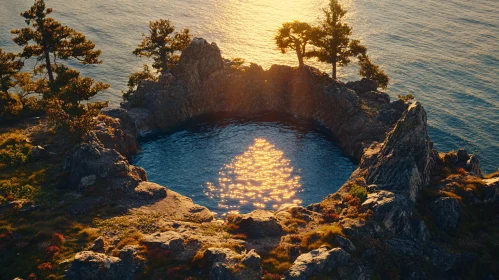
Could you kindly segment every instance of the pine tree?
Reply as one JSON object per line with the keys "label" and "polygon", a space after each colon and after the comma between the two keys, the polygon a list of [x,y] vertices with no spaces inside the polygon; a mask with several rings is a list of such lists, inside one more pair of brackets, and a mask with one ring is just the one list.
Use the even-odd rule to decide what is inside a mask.
{"label": "pine tree", "polygon": [[143,66],[143,70],[130,75],[127,85],[128,87],[128,91],[124,92],[122,92],[123,98],[124,101],[128,101],[137,88],[138,85],[141,80],[147,80],[156,81],[157,77],[152,73],[148,65],[146,64],[144,65]]}
{"label": "pine tree", "polygon": [[17,55],[9,52],[4,52],[0,47],[0,89],[3,93],[7,94],[9,89],[15,86],[16,82],[15,81],[15,77],[18,72],[22,69],[23,63],[17,60],[16,61]]}
{"label": "pine tree", "polygon": [[160,19],[156,21],[151,21],[149,24],[149,34],[147,35],[143,34],[143,40],[133,52],[134,55],[144,57],[153,58],[154,62],[152,67],[162,74],[167,73],[171,67],[177,63],[180,57],[178,53],[183,51],[188,46],[191,41],[191,36],[189,33],[189,29],[184,29],[180,32],[175,32],[175,28],[169,20]]}
{"label": "pine tree", "polygon": [[360,66],[359,75],[368,79],[376,81],[379,87],[385,89],[389,86],[388,85],[390,79],[389,78],[385,73],[379,66],[372,63],[368,55],[359,55],[359,64]]}
{"label": "pine tree", "polygon": [[290,50],[296,51],[300,67],[304,67],[304,59],[307,55],[307,46],[310,42],[316,31],[310,24],[303,22],[296,21],[292,22],[284,23],[280,29],[278,30],[278,34],[274,37],[277,45],[283,54]]}
{"label": "pine tree", "polygon": [[47,113],[49,120],[58,127],[62,128],[69,133],[74,140],[80,140],[92,129],[95,124],[95,118],[99,113],[101,109],[107,107],[107,102],[87,102],[95,95],[109,87],[109,85],[101,82],[95,82],[92,78],[81,77],[80,72],[69,68],[63,65],[58,65],[55,69],[56,76],[53,88],[58,89],[53,93],[54,97],[47,100]]}
{"label": "pine tree", "polygon": [[101,55],[101,50],[94,50],[95,44],[87,39],[84,35],[68,27],[63,25],[54,19],[47,16],[53,12],[53,8],[47,8],[43,0],[35,0],[34,5],[28,10],[20,14],[25,20],[27,27],[10,31],[16,35],[14,42],[24,48],[20,56],[26,59],[36,57],[44,63],[40,66],[46,69],[51,84],[55,82],[54,73],[54,68],[57,63],[57,59],[64,60],[68,60],[73,58],[84,64],[100,64],[102,61],[97,58]]}

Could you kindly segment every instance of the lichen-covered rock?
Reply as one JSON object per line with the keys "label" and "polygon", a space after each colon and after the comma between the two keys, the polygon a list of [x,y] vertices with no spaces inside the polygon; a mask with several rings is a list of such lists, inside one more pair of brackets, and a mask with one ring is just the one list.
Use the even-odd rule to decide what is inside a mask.
{"label": "lichen-covered rock", "polygon": [[121,109],[115,109],[117,110],[107,112],[110,115],[118,116],[116,118],[108,116],[102,115],[98,118],[99,122],[90,133],[93,137],[99,140],[105,148],[113,149],[120,153],[123,156],[128,158],[136,154],[139,150],[139,145],[136,139],[135,127],[132,127],[131,120],[129,117],[127,112]]}
{"label": "lichen-covered rock", "polygon": [[121,280],[129,280],[135,279],[135,272],[132,267],[124,264],[120,258],[108,256],[104,254],[88,251],[84,251],[76,253],[74,260],[65,275],[65,279],[76,280],[107,280],[105,279],[114,280],[112,279]]}
{"label": "lichen-covered rock", "polygon": [[431,203],[431,208],[434,220],[438,227],[445,231],[451,230],[455,230],[458,226],[462,211],[459,202],[456,198],[446,197],[442,197]]}
{"label": "lichen-covered rock", "polygon": [[65,159],[63,167],[69,174],[69,186],[82,191],[89,187],[101,182],[102,190],[119,190],[127,192],[133,190],[141,181],[147,181],[146,173],[143,169],[129,164],[126,158],[115,150],[106,148],[99,142],[93,140],[89,142],[77,145],[69,154]]}
{"label": "lichen-covered rock", "polygon": [[363,208],[372,210],[374,214],[374,218],[380,222],[389,233],[396,236],[402,236],[406,238],[413,238],[425,241],[429,239],[429,234],[424,222],[413,218],[414,207],[414,203],[404,195],[382,190],[377,192],[368,194],[368,198],[362,205]]}
{"label": "lichen-covered rock", "polygon": [[144,236],[143,240],[143,244],[149,248],[149,249],[160,248],[166,251],[170,251],[173,255],[179,253],[183,251],[185,247],[184,244],[184,240],[180,234],[176,232],[172,231],[166,231],[168,232],[156,233],[150,235]]}
{"label": "lichen-covered rock", "polygon": [[262,274],[262,270],[260,262],[260,256],[253,250],[241,255],[227,248],[208,248],[203,255],[202,261],[209,269],[209,279],[214,280],[237,279],[242,279],[253,280],[261,279]]}
{"label": "lichen-covered rock", "polygon": [[297,279],[295,280],[301,279],[305,280],[315,276],[328,273],[339,267],[347,264],[350,259],[350,256],[347,252],[340,248],[335,248],[330,250],[326,247],[322,247],[308,253],[300,255],[295,261],[292,266],[285,275],[285,279]]}
{"label": "lichen-covered rock", "polygon": [[233,224],[237,225],[239,227],[239,231],[248,235],[248,237],[255,238],[267,237],[272,236],[279,236],[283,234],[283,227],[278,221],[273,212],[264,210],[256,210],[248,214],[238,215],[234,215],[229,217],[227,222]]}

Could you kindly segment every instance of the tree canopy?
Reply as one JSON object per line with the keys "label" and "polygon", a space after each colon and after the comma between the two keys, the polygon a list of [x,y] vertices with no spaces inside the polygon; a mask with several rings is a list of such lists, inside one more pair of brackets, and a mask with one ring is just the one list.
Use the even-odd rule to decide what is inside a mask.
{"label": "tree canopy", "polygon": [[346,14],[346,12],[336,0],[330,0],[329,6],[324,11],[325,18],[321,23],[318,29],[318,36],[314,36],[313,41],[313,45],[317,47],[311,54],[320,61],[330,63],[332,64],[332,76],[335,80],[337,77],[337,66],[346,66],[351,62],[350,57],[358,55],[363,51],[365,52],[366,48],[361,46],[359,41],[350,39],[351,31],[351,27],[342,20]]}
{"label": "tree canopy", "polygon": [[191,41],[191,36],[189,33],[189,29],[184,29],[180,32],[175,32],[175,28],[169,20],[159,19],[159,20],[149,22],[149,34],[147,35],[143,34],[143,40],[133,52],[134,55],[144,57],[153,58],[154,62],[152,66],[155,69],[160,73],[167,73],[171,67],[177,63],[180,57],[178,53],[183,51],[187,47]]}
{"label": "tree canopy", "polygon": [[23,63],[17,60],[16,61],[17,55],[9,52],[4,52],[0,47],[0,90],[6,94],[10,88],[14,87],[16,83],[15,78],[16,74],[22,69]]}
{"label": "tree canopy", "polygon": [[95,44],[91,41],[87,40],[84,35],[68,27],[63,25],[54,19],[47,16],[53,12],[53,8],[46,8],[44,0],[35,0],[34,5],[28,10],[20,14],[24,18],[28,27],[10,31],[15,35],[14,42],[24,48],[20,56],[26,59],[33,57],[37,57],[39,61],[43,61],[41,67],[46,69],[51,84],[55,79],[53,73],[54,64],[57,64],[57,59],[68,60],[73,58],[84,64],[99,64],[103,61],[99,60],[101,50],[94,50]]}
{"label": "tree canopy", "polygon": [[277,45],[283,54],[290,50],[296,51],[300,67],[304,67],[304,59],[307,55],[307,46],[311,41],[314,33],[318,31],[309,24],[304,22],[295,21],[291,22],[283,23],[282,27],[278,31],[277,35],[275,36],[275,40]]}

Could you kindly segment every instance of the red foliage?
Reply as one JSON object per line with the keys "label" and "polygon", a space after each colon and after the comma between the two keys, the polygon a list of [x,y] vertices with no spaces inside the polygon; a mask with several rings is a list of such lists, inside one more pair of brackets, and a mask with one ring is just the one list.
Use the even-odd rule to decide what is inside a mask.
{"label": "red foliage", "polygon": [[30,280],[37,280],[37,278],[35,274],[33,273],[31,273],[28,277],[27,279]]}
{"label": "red foliage", "polygon": [[57,246],[49,246],[46,250],[46,255],[48,259],[52,259],[54,256],[60,252],[60,248]]}
{"label": "red foliage", "polygon": [[282,276],[278,274],[272,273],[269,272],[264,270],[262,279],[269,280],[278,280],[282,279]]}
{"label": "red foliage", "polygon": [[467,173],[465,169],[460,167],[458,168],[456,168],[456,172],[462,175],[465,175]]}
{"label": "red foliage", "polygon": [[233,238],[236,239],[246,240],[247,239],[247,235],[245,234],[240,233],[238,234],[233,235]]}
{"label": "red foliage", "polygon": [[40,264],[37,266],[38,270],[42,271],[44,272],[53,270],[53,267],[51,263],[47,262]]}
{"label": "red foliage", "polygon": [[52,243],[56,245],[60,245],[64,243],[65,240],[64,235],[56,232],[52,234]]}
{"label": "red foliage", "polygon": [[325,222],[335,222],[339,220],[339,216],[338,214],[333,212],[334,213],[327,213],[323,215],[323,218]]}
{"label": "red foliage", "polygon": [[168,268],[166,273],[167,277],[171,277],[176,275],[177,274],[181,271],[181,267],[179,266],[174,266],[176,267]]}
{"label": "red foliage", "polygon": [[353,195],[349,193],[345,194],[342,196],[343,201],[349,202],[347,201],[350,201],[352,198],[353,200]]}

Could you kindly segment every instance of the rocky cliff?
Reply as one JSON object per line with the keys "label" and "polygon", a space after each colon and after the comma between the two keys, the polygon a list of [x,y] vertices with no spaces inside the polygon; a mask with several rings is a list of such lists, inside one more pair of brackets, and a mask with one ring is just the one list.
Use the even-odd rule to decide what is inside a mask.
{"label": "rocky cliff", "polygon": [[[89,136],[88,142],[75,147],[64,164],[73,186],[80,190],[105,182],[103,188],[115,194],[117,189],[130,199],[148,201],[146,205],[132,202],[129,217],[161,215],[154,223],[167,229],[145,236],[142,243],[148,255],[168,252],[169,259],[194,265],[208,279],[259,279],[263,276],[302,279],[323,275],[345,279],[370,279],[374,277],[386,277],[414,279],[451,278],[460,274],[459,265],[467,262],[482,263],[477,254],[458,251],[442,240],[442,236],[454,233],[462,222],[465,206],[480,205],[495,212],[499,198],[499,181],[480,181],[481,172],[478,159],[462,151],[457,154],[438,155],[428,135],[426,111],[419,102],[391,101],[387,94],[377,91],[376,82],[365,80],[344,84],[311,67],[296,68],[274,65],[267,71],[256,65],[242,66],[223,59],[217,46],[197,37],[182,54],[179,63],[171,72],[160,77],[158,82],[144,81],[122,109],[108,111],[99,126]],[[156,130],[169,129],[191,118],[206,114],[225,112],[241,115],[250,115],[268,111],[293,114],[298,117],[319,122],[329,129],[345,152],[359,163],[358,168],[338,192],[313,205],[283,209],[276,212],[258,211],[244,215],[231,215],[223,224],[215,221],[207,209],[178,194],[148,182],[144,170],[130,165],[126,158],[137,151],[136,138]],[[92,277],[131,278],[149,263],[140,261],[140,247],[123,249],[116,257],[108,257],[100,252],[80,252],[66,275],[73,280],[86,274]],[[460,178],[449,174],[460,171]],[[463,190],[462,182],[470,182]]]}

